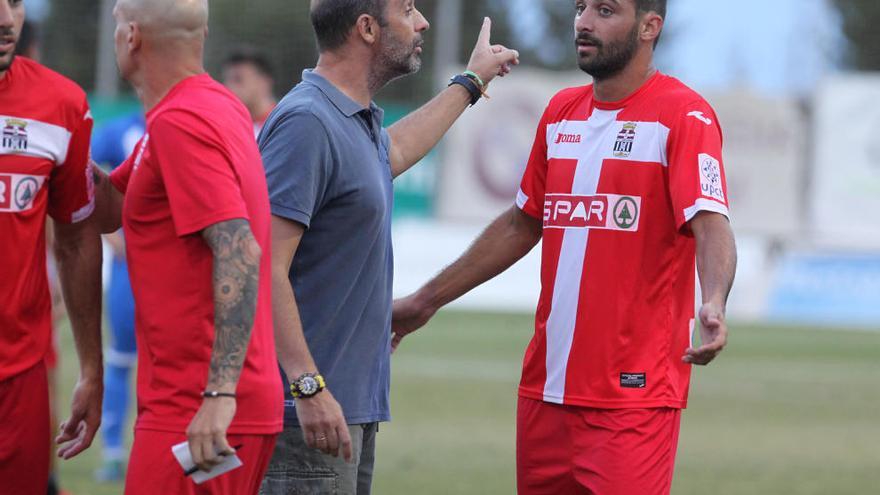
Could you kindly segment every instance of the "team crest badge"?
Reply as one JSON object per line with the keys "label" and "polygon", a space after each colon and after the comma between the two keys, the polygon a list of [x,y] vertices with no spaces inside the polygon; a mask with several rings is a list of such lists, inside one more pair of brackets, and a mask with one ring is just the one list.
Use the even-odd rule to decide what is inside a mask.
{"label": "team crest badge", "polygon": [[9,118],[5,120],[5,124],[2,130],[2,138],[0,138],[0,147],[14,151],[26,151],[28,148],[28,139],[27,128],[28,122],[20,119]]}
{"label": "team crest badge", "polygon": [[618,135],[614,148],[614,157],[619,158],[628,158],[631,154],[636,134],[636,130],[637,124],[631,122],[625,124]]}

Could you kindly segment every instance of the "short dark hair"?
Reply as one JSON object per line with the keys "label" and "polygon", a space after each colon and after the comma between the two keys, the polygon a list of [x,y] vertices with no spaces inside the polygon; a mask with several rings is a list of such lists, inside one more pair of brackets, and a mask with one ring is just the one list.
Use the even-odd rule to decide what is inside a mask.
{"label": "short dark hair", "polygon": [[643,13],[653,11],[665,19],[667,8],[667,0],[637,0],[635,1],[638,12]]}
{"label": "short dark hair", "polygon": [[231,66],[243,64],[250,64],[259,72],[266,77],[274,79],[274,71],[272,66],[267,57],[262,53],[252,47],[243,46],[233,49],[225,59],[223,63],[224,68]]}
{"label": "short dark hair", "polygon": [[[665,20],[666,19],[667,5],[667,0],[635,0],[637,13],[655,12]],[[660,35],[654,40],[654,47],[656,48],[660,40]]]}
{"label": "short dark hair", "polygon": [[310,16],[317,40],[319,51],[334,50],[345,44],[351,30],[356,24],[359,17],[364,14],[374,17],[381,26],[385,26],[385,8],[388,0],[313,0]]}

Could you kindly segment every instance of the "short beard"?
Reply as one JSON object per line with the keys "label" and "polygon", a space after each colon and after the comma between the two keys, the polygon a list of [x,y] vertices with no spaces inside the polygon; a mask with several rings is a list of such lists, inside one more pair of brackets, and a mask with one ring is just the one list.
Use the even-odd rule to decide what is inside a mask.
{"label": "short beard", "polygon": [[406,46],[395,38],[391,35],[383,39],[378,59],[371,70],[369,85],[373,94],[395,79],[418,72],[421,67],[421,59],[415,52],[415,48],[423,42],[420,36],[412,46]]}
{"label": "short beard", "polygon": [[[606,44],[599,42],[595,59],[585,60],[579,57],[578,64],[581,70],[592,76],[594,80],[604,80],[615,76],[624,70],[635,56],[638,45],[638,25],[636,25],[625,40]],[[580,35],[575,39],[585,38],[595,42],[599,41],[587,35]]]}
{"label": "short beard", "polygon": [[9,59],[9,63],[3,63],[1,58],[0,61],[0,74],[5,73],[12,65],[16,57],[16,54],[14,50],[13,51]]}

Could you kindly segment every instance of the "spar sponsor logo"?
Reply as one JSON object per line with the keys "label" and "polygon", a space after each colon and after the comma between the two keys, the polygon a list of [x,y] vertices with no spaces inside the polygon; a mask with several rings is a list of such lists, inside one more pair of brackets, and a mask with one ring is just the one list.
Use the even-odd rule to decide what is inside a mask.
{"label": "spar sponsor logo", "polygon": [[11,191],[12,177],[8,175],[0,175],[0,210],[5,210],[9,208],[11,204]]}
{"label": "spar sponsor logo", "polygon": [[582,136],[579,134],[572,134],[558,133],[554,144],[566,143],[564,144],[580,144],[582,141]]}
{"label": "spar sponsor logo", "polygon": [[36,178],[32,177],[24,177],[16,184],[14,195],[15,206],[21,211],[29,209],[32,205],[40,185]]}
{"label": "spar sponsor logo", "polygon": [[45,176],[35,176],[15,174],[0,174],[0,211],[11,212],[21,212],[30,210],[33,207],[35,199],[46,178]]}
{"label": "spar sponsor logo", "polygon": [[707,154],[699,154],[698,159],[700,172],[701,190],[703,196],[715,199],[725,204],[725,196],[722,185],[720,161]]}
{"label": "spar sponsor logo", "polygon": [[0,148],[16,152],[23,152],[28,150],[28,135],[27,130],[28,122],[23,120],[12,118],[4,119],[4,125],[0,134]]}
{"label": "spar sponsor logo", "polygon": [[641,197],[635,196],[611,195],[593,195],[549,194],[545,196],[544,213],[544,228],[573,229],[584,229],[584,228],[633,232],[638,231],[641,208]]}

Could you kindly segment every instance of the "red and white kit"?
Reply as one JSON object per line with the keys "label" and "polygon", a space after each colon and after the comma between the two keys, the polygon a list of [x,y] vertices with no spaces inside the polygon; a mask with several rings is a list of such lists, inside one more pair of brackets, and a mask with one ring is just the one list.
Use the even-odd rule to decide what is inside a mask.
{"label": "red and white kit", "polygon": [[[86,219],[94,209],[93,186],[89,165],[89,142],[93,123],[85,94],[77,85],[60,75],[24,57],[17,57],[0,83],[0,241],[3,254],[0,264],[0,387],[10,393],[0,393],[0,479],[13,481],[13,486],[0,487],[0,493],[35,493],[41,488],[44,494],[48,475],[49,418],[45,370],[39,370],[50,346],[52,320],[50,295],[46,267],[45,225],[47,212],[56,222],[73,223]],[[31,441],[18,444],[23,432],[29,432]],[[16,486],[14,479],[32,484]]]}
{"label": "red and white kit", "polygon": [[544,221],[541,281],[542,287],[536,319],[536,332],[526,354],[520,396],[555,403],[600,408],[686,407],[690,369],[681,359],[690,344],[694,323],[695,242],[686,223],[700,210],[728,214],[725,178],[721,158],[722,136],[714,111],[701,97],[675,79],[658,73],[627,100],[610,104],[594,101],[592,87],[564,90],[552,100],[543,117],[516,203],[526,213]]}
{"label": "red and white kit", "polygon": [[526,352],[519,394],[524,399],[595,409],[686,408],[691,367],[681,360],[693,337],[694,321],[695,241],[687,223],[701,210],[729,215],[722,155],[722,136],[716,115],[704,99],[677,80],[657,72],[632,96],[615,103],[596,102],[592,86],[566,89],[553,98],[541,120],[516,204],[527,214],[543,221],[542,288],[536,316],[536,332]]}

